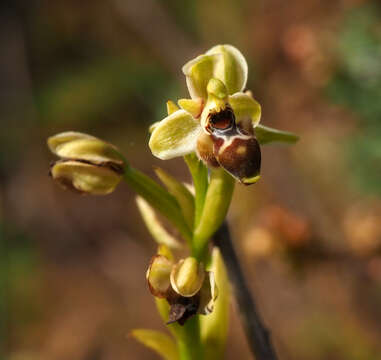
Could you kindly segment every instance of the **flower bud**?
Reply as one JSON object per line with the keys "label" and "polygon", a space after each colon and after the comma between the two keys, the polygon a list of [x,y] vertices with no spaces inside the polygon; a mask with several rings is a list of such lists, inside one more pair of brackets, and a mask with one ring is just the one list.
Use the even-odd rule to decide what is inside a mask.
{"label": "flower bud", "polygon": [[48,145],[51,151],[59,157],[64,159],[79,160],[99,164],[111,163],[120,167],[123,165],[123,159],[116,147],[90,135],[77,132],[64,132],[48,138]]}
{"label": "flower bud", "polygon": [[54,180],[58,182],[63,187],[83,194],[104,195],[112,192],[118,184],[121,178],[122,174],[118,168],[113,168],[111,164],[105,165],[99,165],[76,160],[59,160],[53,164],[50,170],[50,174]]}
{"label": "flower bud", "polygon": [[48,145],[51,151],[63,159],[54,163],[50,170],[50,176],[65,188],[73,190],[77,192],[98,195],[104,195],[113,191],[118,184],[123,174],[123,166],[124,162],[122,156],[114,146],[92,136],[77,132],[64,132],[48,138]]}
{"label": "flower bud", "polygon": [[170,276],[173,264],[168,258],[162,255],[155,255],[152,259],[149,267],[147,271],[146,276],[147,282],[150,290],[153,295],[160,298],[166,298],[170,289],[171,284],[170,280]]}
{"label": "flower bud", "polygon": [[196,260],[196,259],[192,257],[187,258],[179,261],[173,268],[170,277],[171,284],[176,293],[184,297],[191,297],[197,293],[200,289],[203,283],[205,275],[205,271],[203,265]]}

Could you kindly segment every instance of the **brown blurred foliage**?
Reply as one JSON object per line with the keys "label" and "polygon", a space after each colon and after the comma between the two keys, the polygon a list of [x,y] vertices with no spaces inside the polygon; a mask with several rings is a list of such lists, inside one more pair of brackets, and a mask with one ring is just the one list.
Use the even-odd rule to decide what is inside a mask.
{"label": "brown blurred foliage", "polygon": [[[280,359],[381,360],[381,212],[380,185],[381,112],[379,102],[381,91],[380,49],[381,19],[378,3],[364,0],[320,1],[232,1],[150,0],[22,1],[4,1],[0,7],[0,34],[2,53],[0,60],[0,269],[0,358],[8,360],[66,360],[157,359],[155,355],[126,336],[135,327],[164,329],[144,281],[145,271],[155,247],[136,211],[133,191],[121,185],[113,195],[105,197],[84,197],[65,192],[53,184],[47,175],[51,155],[45,145],[47,136],[66,130],[84,131],[116,144],[133,165],[151,175],[153,166],[160,166],[183,180],[190,181],[182,160],[163,162],[153,158],[147,147],[148,125],[165,115],[165,100],[187,96],[185,84],[180,68],[185,62],[216,43],[231,43],[241,49],[249,61],[249,87],[263,106],[263,124],[293,131],[301,135],[301,141],[294,147],[275,146],[263,147],[262,181],[252,187],[237,186],[229,220],[251,288],[255,292],[261,313],[272,332]],[[226,359],[251,357],[233,305]]]}

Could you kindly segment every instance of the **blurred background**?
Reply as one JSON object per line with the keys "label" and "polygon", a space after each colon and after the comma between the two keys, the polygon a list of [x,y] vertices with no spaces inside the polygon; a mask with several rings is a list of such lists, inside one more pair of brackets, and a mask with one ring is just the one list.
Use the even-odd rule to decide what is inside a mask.
{"label": "blurred background", "polygon": [[[289,2],[278,0],[81,0],[7,0],[0,4],[0,360],[67,360],[157,359],[156,355],[127,337],[128,331],[137,327],[163,329],[145,282],[145,270],[156,247],[142,223],[135,206],[133,192],[124,184],[108,197],[78,196],[62,190],[48,178],[49,164],[53,159],[46,146],[46,137],[65,130],[83,131],[112,142],[124,152],[132,165],[153,176],[153,166],[160,166],[187,182],[191,180],[181,159],[163,162],[153,157],[147,147],[148,125],[166,115],[165,101],[188,96],[180,66],[217,43],[231,43],[242,51],[249,63],[249,87],[263,107],[263,124],[296,132],[302,137],[297,146],[267,146],[262,148],[263,164],[261,181],[253,187],[237,186],[229,218],[238,251],[265,322],[270,327],[280,359],[381,360],[381,7],[378,1],[354,0],[297,0]],[[250,359],[250,354],[233,303],[226,359]]]}

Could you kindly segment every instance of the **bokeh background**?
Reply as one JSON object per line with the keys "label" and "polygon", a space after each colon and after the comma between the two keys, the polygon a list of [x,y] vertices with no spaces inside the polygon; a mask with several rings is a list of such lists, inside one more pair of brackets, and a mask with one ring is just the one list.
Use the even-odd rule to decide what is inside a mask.
{"label": "bokeh background", "polygon": [[[67,360],[157,359],[156,355],[126,336],[131,329],[139,327],[164,329],[145,284],[145,269],[156,248],[137,214],[133,192],[124,184],[108,197],[82,197],[63,191],[48,178],[49,163],[54,159],[45,146],[47,136],[66,130],[84,131],[112,142],[123,150],[132,165],[153,176],[153,166],[160,166],[185,181],[191,181],[182,160],[162,162],[152,156],[147,146],[148,125],[166,115],[165,101],[187,96],[181,65],[217,43],[230,43],[241,49],[249,63],[250,76],[248,86],[263,106],[263,124],[293,131],[302,136],[297,146],[263,146],[262,180],[253,187],[237,186],[229,218],[238,251],[265,322],[271,329],[280,359],[337,360],[380,360],[381,356],[381,9],[378,1],[344,0],[211,0],[203,1],[181,0],[7,0],[0,5],[0,346],[0,360]],[[250,359],[249,351],[233,304],[226,359]]]}

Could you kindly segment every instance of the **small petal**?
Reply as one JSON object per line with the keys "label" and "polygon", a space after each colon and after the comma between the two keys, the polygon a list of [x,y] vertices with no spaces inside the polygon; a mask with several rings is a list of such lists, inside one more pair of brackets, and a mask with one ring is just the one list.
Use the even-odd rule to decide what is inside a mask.
{"label": "small petal", "polygon": [[192,257],[187,258],[179,261],[173,268],[170,277],[171,284],[174,291],[178,294],[184,297],[191,297],[195,295],[200,289],[204,280],[205,274],[204,268],[202,264]]}
{"label": "small petal", "polygon": [[149,142],[149,146],[153,154],[160,159],[165,160],[185,155],[195,151],[196,147],[197,139],[201,131],[201,128],[198,121],[193,118],[191,114],[183,110],[179,110],[161,121],[154,129]]}
{"label": "small petal", "polygon": [[157,243],[166,245],[171,248],[180,248],[181,244],[167,231],[159,220],[155,213],[154,209],[150,206],[148,202],[141,197],[139,195],[136,199],[136,203],[148,230]]}
{"label": "small petal", "polygon": [[173,264],[168,258],[162,255],[155,255],[152,259],[149,267],[146,274],[147,282],[150,290],[153,295],[160,298],[164,298],[168,296],[168,292],[170,289],[170,276]]}
{"label": "small petal", "polygon": [[94,163],[103,163],[110,162],[121,165],[123,164],[123,159],[116,147],[90,135],[77,132],[64,132],[48,138],[48,145],[51,151],[58,156],[65,159],[80,160],[88,161]]}
{"label": "small petal", "polygon": [[214,76],[220,80],[226,85],[229,94],[233,94],[237,92],[241,91],[245,88],[247,80],[248,74],[248,68],[247,63],[243,55],[238,49],[231,45],[217,45],[206,52],[206,55],[221,54],[223,55],[222,59],[220,58],[216,64],[214,70]]}
{"label": "small petal", "polygon": [[79,193],[98,195],[105,195],[112,192],[118,184],[122,176],[120,171],[118,168],[114,168],[111,166],[94,164],[73,160],[61,160],[54,163],[50,170],[50,174],[54,180],[58,182],[63,187]]}
{"label": "small petal", "polygon": [[178,103],[180,107],[191,114],[195,119],[199,118],[202,112],[203,107],[204,103],[203,99],[199,98],[201,99],[182,99],[178,100]]}
{"label": "small petal", "polygon": [[246,119],[250,119],[254,128],[259,123],[261,115],[261,107],[259,103],[246,93],[238,92],[229,97],[229,102],[234,112],[236,118],[236,122],[239,123]]}
{"label": "small petal", "polygon": [[173,101],[169,100],[166,105],[167,105],[167,111],[168,115],[170,115],[177,111],[178,109],[179,111],[179,108]]}

